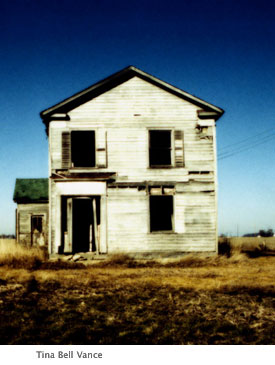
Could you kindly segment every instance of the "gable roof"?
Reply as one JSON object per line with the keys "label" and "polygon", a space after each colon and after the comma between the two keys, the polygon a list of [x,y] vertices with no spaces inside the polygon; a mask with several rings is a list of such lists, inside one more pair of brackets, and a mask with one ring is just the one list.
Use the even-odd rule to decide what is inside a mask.
{"label": "gable roof", "polygon": [[39,203],[48,202],[48,178],[38,178],[36,179],[16,179],[15,188],[13,198],[14,201],[18,203],[27,203],[34,202]]}
{"label": "gable roof", "polygon": [[[90,87],[84,90],[41,112],[40,115],[47,127],[50,120],[63,119],[67,117],[66,114],[77,107],[104,93],[136,76],[173,94],[198,106],[202,108],[204,112],[209,112],[213,118],[217,120],[224,112],[221,108],[200,99],[184,91],[161,80],[133,66],[128,66],[120,71],[96,83]],[[55,115],[60,113],[60,116]]]}

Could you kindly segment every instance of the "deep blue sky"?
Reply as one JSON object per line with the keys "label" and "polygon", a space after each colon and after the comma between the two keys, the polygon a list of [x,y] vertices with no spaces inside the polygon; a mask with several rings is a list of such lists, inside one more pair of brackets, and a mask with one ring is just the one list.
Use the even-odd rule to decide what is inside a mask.
{"label": "deep blue sky", "polygon": [[[275,1],[209,0],[156,1],[52,0],[1,0],[0,5],[0,71],[1,122],[0,145],[1,168],[0,173],[0,233],[14,233],[15,217],[15,205],[12,201],[15,177],[48,177],[48,148],[46,136],[39,112],[129,65],[134,65],[159,78],[224,109],[226,114],[217,122],[218,153],[226,147],[251,137],[243,146],[253,148],[219,161],[218,166],[219,188],[219,231],[224,233],[241,234],[264,228],[275,228],[275,131],[273,133],[275,104]],[[234,151],[243,145],[234,145],[226,151]]]}

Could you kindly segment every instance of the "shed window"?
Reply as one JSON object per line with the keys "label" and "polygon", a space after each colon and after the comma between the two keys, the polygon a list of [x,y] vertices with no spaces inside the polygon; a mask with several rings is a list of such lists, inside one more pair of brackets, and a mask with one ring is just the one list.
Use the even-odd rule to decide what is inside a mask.
{"label": "shed window", "polygon": [[171,130],[150,130],[149,133],[149,159],[150,167],[158,166],[156,167],[165,166],[171,166],[172,161],[171,156],[172,147],[171,146]]}
{"label": "shed window", "polygon": [[73,167],[95,167],[96,162],[95,153],[95,131],[71,131],[71,161]]}
{"label": "shed window", "polygon": [[150,196],[150,232],[161,231],[173,231],[173,195],[156,195],[154,196]]}
{"label": "shed window", "polygon": [[31,217],[31,231],[33,232],[37,232],[42,233],[42,216],[35,216],[35,215]]}

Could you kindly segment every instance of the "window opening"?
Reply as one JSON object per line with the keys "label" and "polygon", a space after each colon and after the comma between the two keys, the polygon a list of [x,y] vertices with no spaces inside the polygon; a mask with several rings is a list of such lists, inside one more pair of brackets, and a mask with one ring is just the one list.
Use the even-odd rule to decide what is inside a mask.
{"label": "window opening", "polygon": [[42,216],[32,216],[31,219],[31,228],[32,232],[37,233],[42,233]]}
{"label": "window opening", "polygon": [[173,195],[154,195],[150,197],[150,232],[161,231],[173,231]]}
{"label": "window opening", "polygon": [[154,166],[171,166],[171,149],[172,151],[171,142],[171,131],[165,130],[150,130],[149,133],[150,144],[149,151],[149,162],[151,167]]}
{"label": "window opening", "polygon": [[95,131],[71,131],[71,159],[73,167],[95,167],[96,162],[95,153]]}

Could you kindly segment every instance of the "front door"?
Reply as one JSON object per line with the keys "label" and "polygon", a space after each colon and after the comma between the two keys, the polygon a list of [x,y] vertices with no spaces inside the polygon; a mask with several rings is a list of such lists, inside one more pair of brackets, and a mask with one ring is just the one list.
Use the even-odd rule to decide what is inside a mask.
{"label": "front door", "polygon": [[92,199],[88,198],[73,198],[72,214],[73,218],[72,223],[72,246],[73,252],[82,252],[95,251],[95,246],[93,236],[94,236],[93,221],[93,212]]}
{"label": "front door", "polygon": [[91,196],[89,197],[66,197],[66,207],[63,211],[63,214],[66,214],[66,229],[64,229],[64,253],[89,252],[99,252],[100,236],[99,238],[100,226],[100,196]]}

